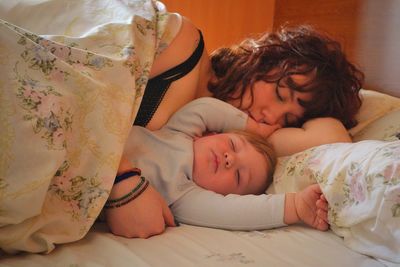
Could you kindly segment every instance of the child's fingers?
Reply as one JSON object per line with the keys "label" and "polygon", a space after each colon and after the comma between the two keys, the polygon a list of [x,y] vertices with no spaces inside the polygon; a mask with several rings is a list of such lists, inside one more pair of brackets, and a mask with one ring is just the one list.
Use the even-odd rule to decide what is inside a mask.
{"label": "child's fingers", "polygon": [[327,202],[320,199],[318,199],[316,203],[317,208],[325,211],[328,211],[328,204]]}
{"label": "child's fingers", "polygon": [[315,183],[316,184],[313,184],[310,186],[313,191],[318,194],[322,194],[321,188],[320,188],[319,184]]}
{"label": "child's fingers", "polygon": [[326,211],[319,209],[317,211],[317,215],[318,219],[325,221],[323,222],[328,222],[328,216]]}
{"label": "child's fingers", "polygon": [[325,221],[321,219],[318,219],[318,223],[316,228],[321,231],[325,231],[329,229],[329,224]]}
{"label": "child's fingers", "polygon": [[317,223],[316,227],[318,230],[325,231],[329,229],[329,225],[327,213],[326,211],[318,209],[317,212]]}

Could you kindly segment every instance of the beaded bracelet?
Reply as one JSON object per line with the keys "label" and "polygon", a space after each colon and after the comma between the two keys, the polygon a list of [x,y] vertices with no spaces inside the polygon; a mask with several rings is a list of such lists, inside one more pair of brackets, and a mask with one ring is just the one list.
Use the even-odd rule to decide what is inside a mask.
{"label": "beaded bracelet", "polygon": [[117,208],[122,206],[130,202],[136,198],[142,193],[145,191],[149,184],[149,181],[146,180],[145,177],[141,177],[141,180],[138,185],[125,195],[119,198],[115,199],[111,199],[107,201],[104,207],[108,209],[111,208]]}

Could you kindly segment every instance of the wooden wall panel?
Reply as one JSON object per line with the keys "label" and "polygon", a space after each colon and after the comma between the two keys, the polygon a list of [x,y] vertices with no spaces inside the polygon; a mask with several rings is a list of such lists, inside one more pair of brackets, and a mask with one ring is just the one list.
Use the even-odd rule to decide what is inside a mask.
{"label": "wooden wall panel", "polygon": [[396,0],[388,0],[382,1],[368,0],[277,0],[275,6],[274,23],[273,28],[275,29],[284,23],[295,24],[307,23],[313,25],[317,28],[326,32],[339,41],[343,46],[346,53],[351,60],[364,71],[366,78],[364,88],[369,89],[376,90],[400,97],[400,36],[399,32],[400,18],[400,1]]}
{"label": "wooden wall panel", "polygon": [[275,18],[273,28],[276,29],[283,24],[288,23],[291,25],[302,24],[310,24],[318,29],[327,33],[341,43],[349,58],[354,59],[355,39],[358,29],[358,19],[360,7],[362,0],[304,0],[300,1],[296,0],[277,0],[275,8]]}
{"label": "wooden wall panel", "polygon": [[275,0],[161,0],[166,6],[169,11],[179,13],[190,19],[196,26],[202,30],[205,40],[207,50],[210,52],[219,47],[233,44],[252,34],[272,30],[274,9]]}
{"label": "wooden wall panel", "polygon": [[400,97],[400,17],[400,1],[396,0],[375,1],[373,0],[364,0],[363,5],[360,11],[359,22],[359,30],[356,37],[357,41],[355,55],[357,61],[363,68],[366,74],[366,88],[385,92]]}

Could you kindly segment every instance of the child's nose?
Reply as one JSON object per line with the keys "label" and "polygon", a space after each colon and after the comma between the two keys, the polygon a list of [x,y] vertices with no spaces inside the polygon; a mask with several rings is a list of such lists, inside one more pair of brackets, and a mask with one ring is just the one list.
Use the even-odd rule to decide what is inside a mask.
{"label": "child's nose", "polygon": [[225,164],[226,168],[228,168],[232,167],[232,166],[234,163],[234,159],[233,155],[227,152],[225,152],[224,155],[225,160]]}

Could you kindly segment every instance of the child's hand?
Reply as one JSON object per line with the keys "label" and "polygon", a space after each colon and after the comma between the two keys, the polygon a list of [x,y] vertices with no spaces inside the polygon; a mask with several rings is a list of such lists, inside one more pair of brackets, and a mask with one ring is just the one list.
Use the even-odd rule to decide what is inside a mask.
{"label": "child's hand", "polygon": [[257,122],[253,119],[249,117],[247,122],[246,129],[248,131],[262,136],[265,138],[267,138],[274,132],[278,129],[279,129],[282,127],[278,124],[271,125],[264,123],[259,123]]}
{"label": "child's hand", "polygon": [[302,191],[297,193],[295,197],[295,205],[297,214],[299,218],[305,223],[310,226],[314,228],[322,231],[326,231],[329,227],[327,215],[328,207],[328,203],[321,190],[319,184],[314,184],[309,186]]}

